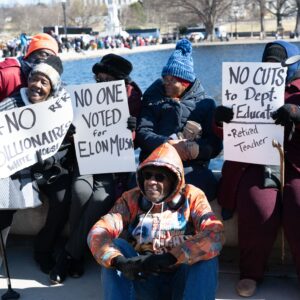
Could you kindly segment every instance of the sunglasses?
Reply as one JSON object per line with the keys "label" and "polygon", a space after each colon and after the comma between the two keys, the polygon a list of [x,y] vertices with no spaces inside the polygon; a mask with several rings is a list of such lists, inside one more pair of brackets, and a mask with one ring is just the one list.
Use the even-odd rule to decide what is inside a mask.
{"label": "sunglasses", "polygon": [[143,176],[145,180],[149,180],[154,177],[155,181],[159,182],[163,182],[166,178],[166,175],[161,173],[154,173],[147,171],[145,172],[143,172]]}
{"label": "sunglasses", "polygon": [[106,82],[114,81],[117,80],[113,77],[109,75],[105,76],[99,75],[94,77],[96,78],[95,79],[97,83]]}

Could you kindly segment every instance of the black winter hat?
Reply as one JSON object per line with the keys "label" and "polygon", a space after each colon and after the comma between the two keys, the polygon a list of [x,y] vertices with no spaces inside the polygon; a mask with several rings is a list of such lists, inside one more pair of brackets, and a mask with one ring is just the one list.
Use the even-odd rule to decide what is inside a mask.
{"label": "black winter hat", "polygon": [[55,91],[59,89],[58,88],[61,82],[61,77],[60,77],[63,72],[63,67],[61,59],[57,56],[51,55],[46,59],[33,67],[31,74],[37,73],[41,73],[48,77],[51,83],[52,88],[54,92]]}
{"label": "black winter hat", "polygon": [[103,56],[101,60],[93,66],[92,71],[95,75],[96,75],[101,72],[101,73],[105,73],[109,74],[113,76],[117,79],[129,79],[129,74],[131,73],[132,69],[132,65],[129,61],[122,57],[118,55],[114,54],[108,54],[104,56]]}
{"label": "black winter hat", "polygon": [[271,44],[267,44],[264,51],[262,59],[262,62],[267,62],[271,60],[272,61],[280,62],[284,61],[287,57],[287,54],[285,48],[279,44],[275,43],[269,43]]}

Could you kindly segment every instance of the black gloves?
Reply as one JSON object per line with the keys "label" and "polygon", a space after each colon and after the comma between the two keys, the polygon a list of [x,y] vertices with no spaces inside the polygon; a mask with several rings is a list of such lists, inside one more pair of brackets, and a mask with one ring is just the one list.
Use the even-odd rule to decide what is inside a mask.
{"label": "black gloves", "polygon": [[214,114],[215,120],[215,122],[218,123],[224,122],[228,123],[232,120],[234,115],[233,110],[234,109],[221,105],[217,107],[216,106],[215,112],[215,116]]}
{"label": "black gloves", "polygon": [[142,255],[140,256],[136,256],[131,258],[127,258],[123,256],[118,256],[114,258],[111,265],[123,273],[122,274],[128,279],[131,280],[137,280],[144,279],[144,276],[141,274],[142,270],[142,264],[143,260],[148,256],[146,255]]}
{"label": "black gloves", "polygon": [[173,255],[169,253],[163,254],[150,254],[137,256],[130,258],[126,258],[123,256],[118,256],[113,259],[112,266],[121,271],[126,278],[130,280],[136,280],[145,279],[146,276],[150,274],[155,274],[166,269],[172,265],[176,263],[177,259]]}
{"label": "black gloves", "polygon": [[67,132],[67,135],[71,136],[75,134],[76,134],[76,127],[72,124],[71,124]]}
{"label": "black gloves", "polygon": [[42,159],[39,151],[36,152],[38,162],[31,167],[31,171],[32,175],[38,184],[39,185],[50,184],[54,183],[62,171],[61,167],[59,166],[55,163],[55,159],[53,156],[48,158],[44,160]]}
{"label": "black gloves", "polygon": [[38,160],[36,164],[32,167],[37,170],[44,171],[48,170],[53,166],[55,162],[55,158],[52,156],[44,160],[43,160],[39,151],[36,152],[37,160]]}
{"label": "black gloves", "polygon": [[144,272],[149,273],[157,273],[166,269],[177,262],[177,259],[170,253],[166,253],[162,254],[153,254],[146,257],[143,262],[143,268]]}
{"label": "black gloves", "polygon": [[274,112],[272,113],[272,117],[275,121],[275,124],[279,124],[283,126],[287,125],[291,123],[299,124],[300,122],[300,107],[294,104],[285,104],[282,106]]}
{"label": "black gloves", "polygon": [[129,116],[127,120],[127,129],[131,130],[132,132],[136,130],[136,125],[137,121],[136,117],[132,116]]}

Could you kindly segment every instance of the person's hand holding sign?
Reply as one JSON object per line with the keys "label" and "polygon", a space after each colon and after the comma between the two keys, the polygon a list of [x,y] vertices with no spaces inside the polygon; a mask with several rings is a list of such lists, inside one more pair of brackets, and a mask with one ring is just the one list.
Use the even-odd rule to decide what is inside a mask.
{"label": "person's hand holding sign", "polygon": [[224,122],[228,123],[233,119],[234,113],[232,108],[221,105],[217,107],[216,106],[215,113],[214,118],[215,116],[215,122],[218,124],[222,124],[220,123]]}
{"label": "person's hand holding sign", "polygon": [[294,104],[285,104],[282,106],[272,114],[272,118],[275,120],[275,124],[285,126],[291,123],[293,123],[296,125],[300,123],[300,107]]}

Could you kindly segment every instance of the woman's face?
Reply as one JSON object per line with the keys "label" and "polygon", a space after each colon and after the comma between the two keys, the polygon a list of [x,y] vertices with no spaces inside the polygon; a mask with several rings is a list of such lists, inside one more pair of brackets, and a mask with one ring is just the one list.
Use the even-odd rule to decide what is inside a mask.
{"label": "woman's face", "polygon": [[33,103],[37,103],[45,101],[49,96],[51,92],[52,86],[51,88],[51,83],[47,76],[44,75],[40,73],[34,73],[29,77],[28,84],[28,97],[30,102]]}
{"label": "woman's face", "polygon": [[169,75],[167,75],[163,77],[163,83],[165,90],[165,92],[166,96],[175,99],[179,99],[181,95],[182,95],[186,88],[185,86],[174,77]]}
{"label": "woman's face", "polygon": [[107,73],[100,73],[102,72],[99,73],[95,76],[96,82],[106,82],[115,81],[116,79],[115,77]]}

